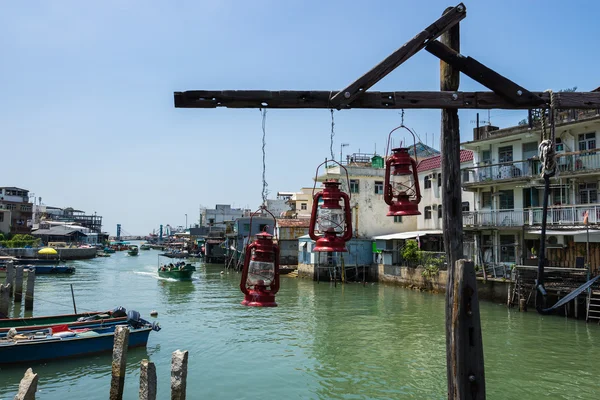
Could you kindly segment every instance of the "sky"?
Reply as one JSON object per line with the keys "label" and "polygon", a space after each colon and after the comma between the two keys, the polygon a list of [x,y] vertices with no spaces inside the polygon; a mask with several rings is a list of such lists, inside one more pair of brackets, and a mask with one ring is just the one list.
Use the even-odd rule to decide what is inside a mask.
{"label": "sky", "polygon": [[[2,0],[0,18],[0,100],[1,164],[0,185],[27,188],[46,205],[75,208],[103,215],[103,230],[115,234],[118,222],[126,233],[145,235],[162,225],[183,225],[197,223],[200,207],[214,208],[216,203],[256,209],[261,202],[262,181],[261,116],[258,109],[175,109],[172,92],[190,90],[260,89],[271,90],[341,90],[434,21],[453,2],[435,0],[423,1],[274,0],[118,1],[86,2],[65,0],[18,2]],[[466,1],[467,16],[461,23],[461,51],[532,91],[557,90],[577,86],[580,92],[600,87],[598,42],[600,2],[592,0],[567,3],[551,0]],[[317,165],[330,155],[331,114],[329,110],[272,110],[266,113],[266,178],[271,199],[280,191],[296,191],[311,184]],[[388,132],[401,123],[399,110],[347,110],[334,112],[334,153],[338,160],[341,142],[350,144],[343,152],[384,153]],[[374,86],[372,90],[439,90],[439,60],[423,50]],[[405,123],[430,145],[439,148],[440,110],[405,110]],[[477,111],[482,121],[488,121],[488,110],[460,110],[461,141],[471,140]],[[520,111],[490,110],[491,124],[501,127],[516,125],[527,113]],[[485,90],[481,85],[462,75],[460,91]]]}

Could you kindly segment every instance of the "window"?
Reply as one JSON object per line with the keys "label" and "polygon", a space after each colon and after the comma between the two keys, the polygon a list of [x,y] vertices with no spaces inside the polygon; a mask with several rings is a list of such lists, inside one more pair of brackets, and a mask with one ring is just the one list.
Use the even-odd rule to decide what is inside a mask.
{"label": "window", "polygon": [[16,205],[12,204],[6,204],[5,207],[5,209],[10,210],[14,210],[16,209]]}
{"label": "window", "polygon": [[424,219],[430,219],[432,218],[431,213],[431,206],[426,206],[424,210]]}
{"label": "window", "polygon": [[260,232],[264,232],[265,230],[268,226],[268,224],[260,224],[259,226],[259,230]]}
{"label": "window", "polygon": [[431,180],[429,175],[428,175],[424,177],[424,188],[427,189],[431,188]]}
{"label": "window", "polygon": [[482,153],[481,161],[485,164],[486,163],[491,163],[491,150],[483,150]]}
{"label": "window", "polygon": [[248,223],[244,223],[243,226],[243,233],[251,231],[250,230],[250,224]]}
{"label": "window", "polygon": [[593,204],[597,203],[598,198],[597,191],[597,183],[584,183],[579,185],[579,190],[580,204]]}
{"label": "window", "polygon": [[498,151],[499,157],[499,163],[510,162],[514,161],[513,160],[513,150],[512,146],[506,146],[502,147],[499,147]]}
{"label": "window", "polygon": [[500,254],[500,262],[516,262],[515,251],[515,241],[513,235],[500,235],[500,247],[501,245]]}
{"label": "window", "polygon": [[4,212],[0,213],[0,222],[4,222],[4,213],[2,213]]}
{"label": "window", "polygon": [[491,208],[492,202],[491,192],[484,192],[482,193],[481,202],[481,207],[484,208]]}
{"label": "window", "polygon": [[359,180],[350,180],[350,193],[359,193]]}
{"label": "window", "polygon": [[394,223],[402,223],[402,216],[394,216]]}
{"label": "window", "polygon": [[514,194],[513,190],[502,190],[500,191],[499,192],[499,208],[502,209],[514,209]]}
{"label": "window", "polygon": [[437,213],[438,215],[438,219],[442,218],[442,205],[440,205],[442,204],[438,205],[438,211],[437,209],[438,213]]}
{"label": "window", "polygon": [[589,150],[597,148],[596,147],[596,143],[595,134],[593,131],[592,133],[582,134],[578,135],[579,151]]}
{"label": "window", "polygon": [[375,184],[375,189],[374,193],[377,194],[384,194],[383,186],[383,182],[381,181],[376,181]]}
{"label": "window", "polygon": [[469,176],[470,170],[466,169],[465,169],[463,170],[462,171],[462,183],[469,182]]}
{"label": "window", "polygon": [[441,187],[442,179],[441,173],[438,173],[437,178],[438,187]]}
{"label": "window", "polygon": [[307,203],[301,203],[301,210],[307,210]]}
{"label": "window", "polygon": [[470,211],[470,203],[468,202],[462,202],[462,210],[463,212],[467,212]]}
{"label": "window", "polygon": [[210,218],[209,221],[209,225],[213,225],[215,223],[215,219],[214,218]]}

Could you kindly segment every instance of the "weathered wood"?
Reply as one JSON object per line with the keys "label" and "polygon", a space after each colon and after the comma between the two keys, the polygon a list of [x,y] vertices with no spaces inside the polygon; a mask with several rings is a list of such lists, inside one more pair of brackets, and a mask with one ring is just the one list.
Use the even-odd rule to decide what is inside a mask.
{"label": "weathered wood", "polygon": [[33,310],[34,298],[35,275],[35,271],[34,270],[30,270],[28,271],[27,282],[25,300],[25,309],[26,311]]}
{"label": "weathered wood", "polygon": [[432,41],[426,46],[426,50],[469,77],[485,86],[500,96],[506,99],[511,103],[517,105],[537,103],[538,106],[544,103],[544,100],[529,91],[470,57],[466,57],[438,41]]}
{"label": "weathered wood", "polygon": [[188,350],[184,351],[176,350],[172,355],[171,378],[171,400],[185,400],[186,398],[187,375],[188,357]]}
{"label": "weathered wood", "polygon": [[15,267],[12,262],[8,262],[6,265],[6,274],[5,283],[11,284],[10,285],[10,296],[12,300],[14,290],[15,268]]}
{"label": "weathered wood", "polygon": [[8,318],[11,297],[10,299],[10,284],[3,284],[1,285],[0,286],[0,318]]}
{"label": "weathered wood", "polygon": [[[461,92],[449,90],[440,92],[412,91],[366,92],[348,105],[336,107],[341,109],[509,109],[547,108],[550,101],[550,95],[546,92],[532,92],[533,95],[542,99],[544,103],[540,105],[537,101],[516,105],[504,98],[492,92]],[[326,109],[335,108],[330,101],[331,91],[303,91],[225,90],[221,91],[195,90],[174,93],[174,104],[176,108],[215,108],[219,107],[238,108]],[[555,93],[555,101],[560,105],[560,109],[600,109],[600,92],[578,92],[570,93]]]}
{"label": "weathered wood", "polygon": [[38,374],[34,373],[31,368],[28,368],[24,375],[23,379],[20,381],[18,393],[14,398],[14,400],[35,400],[35,394],[37,390],[38,378]]}
{"label": "weathered wood", "polygon": [[127,351],[129,338],[129,327],[120,325],[116,327],[114,335],[114,341],[112,359],[112,372],[109,398],[112,400],[121,400],[123,396],[123,392],[126,372]]}
{"label": "weathered wood", "polygon": [[156,400],[157,387],[157,383],[156,370],[154,363],[144,358],[141,363],[140,375],[140,379],[139,400]]}
{"label": "weathered wood", "polygon": [[22,266],[16,266],[15,269],[15,284],[14,297],[14,301],[19,303],[22,301],[23,287],[23,281],[24,267]]}
{"label": "weathered wood", "polygon": [[451,345],[447,350],[447,357],[450,364],[448,378],[448,399],[457,400],[470,399],[486,399],[482,333],[480,323],[480,315],[477,291],[475,270],[472,262],[468,262],[464,260],[458,260],[453,269],[447,273],[453,276],[453,285],[447,288],[448,298],[451,302],[448,308],[449,313],[446,318],[446,324],[450,329]]}
{"label": "weathered wood", "polygon": [[331,98],[331,102],[334,108],[347,105],[353,102],[353,101],[403,63],[426,46],[428,42],[434,40],[453,26],[466,17],[466,7],[461,3],[442,16],[436,21],[414,37],[365,74],[349,85],[337,93]]}

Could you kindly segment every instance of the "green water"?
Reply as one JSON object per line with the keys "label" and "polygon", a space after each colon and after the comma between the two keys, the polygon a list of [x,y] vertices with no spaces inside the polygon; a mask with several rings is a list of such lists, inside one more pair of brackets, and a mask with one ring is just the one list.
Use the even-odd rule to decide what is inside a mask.
{"label": "green water", "polygon": [[[35,315],[72,312],[69,284],[74,284],[78,310],[105,310],[120,305],[140,311],[147,319],[151,309],[158,309],[162,331],[151,333],[147,348],[130,350],[124,399],[137,399],[140,361],[149,357],[157,366],[159,398],[169,398],[171,352],[177,349],[189,349],[188,399],[401,399],[405,398],[444,399],[446,390],[444,320],[444,297],[378,284],[334,286],[300,279],[282,278],[277,308],[248,308],[240,305],[239,274],[220,274],[224,267],[216,265],[198,265],[197,279],[191,282],[175,282],[158,279],[156,273],[157,251],[141,251],[139,257],[130,257],[124,251],[107,258],[76,262],[77,272],[72,276],[39,276],[36,284]],[[558,317],[540,317],[533,312],[519,313],[496,304],[482,303],[481,307],[488,399],[538,398],[563,399],[597,399],[600,386],[600,326]],[[108,397],[112,358],[108,355],[31,365],[39,375],[38,399],[104,399]],[[11,399],[27,366],[0,368],[0,399]]]}

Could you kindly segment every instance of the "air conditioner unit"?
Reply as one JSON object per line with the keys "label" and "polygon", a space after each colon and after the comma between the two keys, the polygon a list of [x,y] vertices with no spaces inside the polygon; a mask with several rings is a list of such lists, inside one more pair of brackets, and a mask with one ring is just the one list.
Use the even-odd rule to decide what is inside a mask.
{"label": "air conditioner unit", "polygon": [[548,236],[546,240],[548,249],[549,248],[560,248],[564,247],[565,243],[565,237],[561,235],[562,236]]}

